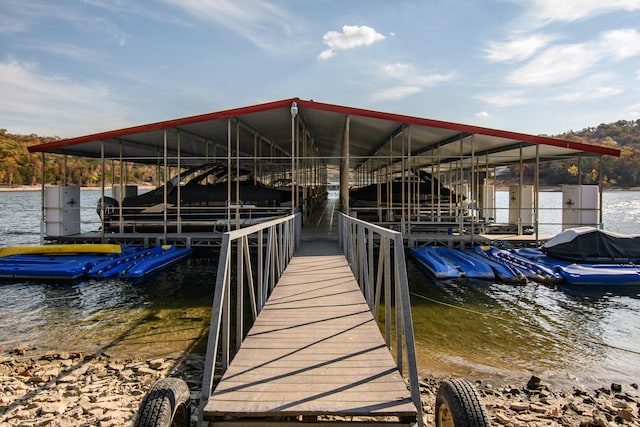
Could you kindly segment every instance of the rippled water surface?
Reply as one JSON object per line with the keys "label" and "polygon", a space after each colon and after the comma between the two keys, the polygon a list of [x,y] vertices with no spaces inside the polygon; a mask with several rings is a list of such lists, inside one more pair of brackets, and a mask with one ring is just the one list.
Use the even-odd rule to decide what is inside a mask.
{"label": "rippled water surface", "polygon": [[[611,382],[628,384],[640,381],[640,288],[626,288],[553,289],[539,285],[514,286],[499,284],[460,283],[434,283],[409,259],[408,271],[413,295],[412,300],[420,370],[424,374],[464,376],[471,378],[511,380],[535,374],[552,383],[566,384],[605,385]],[[141,282],[115,280],[66,283],[1,283],[0,289],[0,348],[9,349],[23,346],[72,351],[107,351],[118,355],[161,356],[187,350],[203,351],[217,264],[215,258],[197,257],[177,268]],[[0,192],[0,246],[38,243],[40,230],[40,192]],[[640,233],[640,192],[613,192],[604,194],[605,228],[613,231]],[[99,196],[98,191],[81,191],[83,231],[97,230],[95,203]],[[541,233],[559,233],[559,210],[541,211],[541,222],[551,223]],[[561,193],[541,193],[541,206],[560,206]],[[497,202],[507,199],[502,191]]]}

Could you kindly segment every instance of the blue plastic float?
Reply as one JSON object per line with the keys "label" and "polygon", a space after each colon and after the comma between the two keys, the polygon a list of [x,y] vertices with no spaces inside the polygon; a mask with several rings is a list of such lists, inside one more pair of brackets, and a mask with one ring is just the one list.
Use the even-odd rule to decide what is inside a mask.
{"label": "blue plastic float", "polygon": [[495,276],[494,272],[488,264],[479,258],[473,257],[461,251],[445,247],[425,246],[412,249],[412,254],[435,278],[440,279],[463,278],[489,280],[493,280]]}
{"label": "blue plastic float", "polygon": [[173,245],[166,245],[146,248],[123,246],[117,253],[110,252],[92,253],[34,253],[19,253],[15,255],[0,257],[0,279],[9,280],[59,280],[68,281],[86,277],[99,279],[118,276],[127,279],[138,279],[154,272],[171,266],[189,256],[192,252],[190,248],[179,248]]}

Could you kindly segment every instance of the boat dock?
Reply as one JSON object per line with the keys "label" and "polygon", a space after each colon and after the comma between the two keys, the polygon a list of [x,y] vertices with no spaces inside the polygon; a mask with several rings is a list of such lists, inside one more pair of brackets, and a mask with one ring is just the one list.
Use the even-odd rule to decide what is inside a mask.
{"label": "boat dock", "polygon": [[[93,215],[100,219],[99,231],[82,232],[78,185],[63,175],[60,185],[48,186],[42,169],[41,240],[74,243],[174,244],[191,247],[216,247],[219,255],[201,396],[200,419],[219,424],[252,422],[263,425],[285,421],[320,422],[331,416],[365,416],[379,423],[423,424],[404,249],[428,243],[460,248],[478,244],[537,245],[546,237],[538,235],[540,219],[539,176],[541,162],[575,158],[596,161],[604,156],[620,156],[620,150],[557,139],[293,98],[72,138],[29,147],[29,153],[41,153],[43,166],[52,154],[65,172],[67,156],[99,159],[102,192]],[[563,188],[563,226],[602,225],[601,183],[584,186],[578,178],[577,184]],[[496,179],[505,167],[520,167],[519,181],[509,186],[509,214],[505,224],[497,224]],[[157,189],[139,196],[128,175],[129,165],[147,165]],[[340,199],[325,200],[330,181],[334,183]],[[258,212],[272,212],[264,222],[253,223]],[[533,176],[524,173],[524,165],[532,166]]]}
{"label": "boat dock", "polygon": [[[300,235],[295,236],[299,214],[260,228],[236,230],[226,234],[222,243],[205,366],[199,415],[201,420],[216,425],[251,422],[266,425],[275,420],[302,421],[309,423],[360,417],[391,425],[422,425],[422,418],[404,252],[389,250],[403,242],[400,233],[389,231],[364,230],[365,225],[349,223],[349,217],[339,213],[337,199],[329,199],[325,207],[310,218]],[[373,249],[374,242],[388,249],[367,260],[358,256],[362,242]],[[376,261],[381,273],[377,280],[358,280],[374,267]],[[230,307],[255,307],[241,316],[232,317]],[[257,233],[263,244],[257,254],[248,244]],[[399,336],[391,331],[391,324],[402,325]],[[397,297],[382,309],[381,298],[391,301],[391,294]],[[246,270],[246,265],[258,265],[258,272]],[[247,326],[244,319],[253,315],[255,319]],[[395,244],[387,235],[396,236]],[[248,329],[244,336],[237,332]],[[386,332],[384,338],[379,323]],[[393,251],[397,259],[389,257]],[[391,309],[398,313],[391,317]]]}
{"label": "boat dock", "polygon": [[345,258],[340,252],[337,243],[326,240],[304,241],[291,261],[227,370],[203,408],[204,419],[215,423],[224,417],[255,418],[303,417],[306,422],[315,421],[321,417],[342,416],[395,417],[406,422],[415,422],[417,413],[406,384],[401,376]]}

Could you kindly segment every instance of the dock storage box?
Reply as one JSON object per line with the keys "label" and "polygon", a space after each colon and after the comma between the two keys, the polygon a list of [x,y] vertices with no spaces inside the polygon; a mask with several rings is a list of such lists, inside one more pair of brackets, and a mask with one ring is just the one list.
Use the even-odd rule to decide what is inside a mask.
{"label": "dock storage box", "polygon": [[534,193],[532,185],[509,185],[509,223],[512,224],[524,227],[532,227],[534,220],[533,216],[534,210]]}
{"label": "dock storage box", "polygon": [[45,188],[45,210],[46,232],[46,236],[57,237],[71,235],[80,233],[80,186],[54,186]]}
{"label": "dock storage box", "polygon": [[496,217],[496,203],[495,186],[491,184],[484,183],[482,187],[480,203],[480,216],[483,220],[487,221],[494,221]]}
{"label": "dock storage box", "polygon": [[562,185],[562,200],[563,204],[562,215],[562,228],[563,230],[580,226],[587,226],[598,227],[599,189],[598,185]]}

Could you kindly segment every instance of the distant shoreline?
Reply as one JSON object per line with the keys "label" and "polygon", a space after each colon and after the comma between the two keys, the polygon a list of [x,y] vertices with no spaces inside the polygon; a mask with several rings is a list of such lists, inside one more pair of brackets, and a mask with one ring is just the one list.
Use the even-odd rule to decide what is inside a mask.
{"label": "distant shoreline", "polygon": [[[41,191],[42,187],[41,185],[28,185],[10,186],[6,186],[0,185],[0,192],[23,191]],[[147,191],[156,187],[145,184],[139,184],[137,189]],[[79,188],[82,190],[93,190],[97,191],[101,190],[101,187],[83,186]],[[105,187],[105,191],[111,191],[109,187]],[[48,185],[45,187],[49,187],[52,185]]]}

